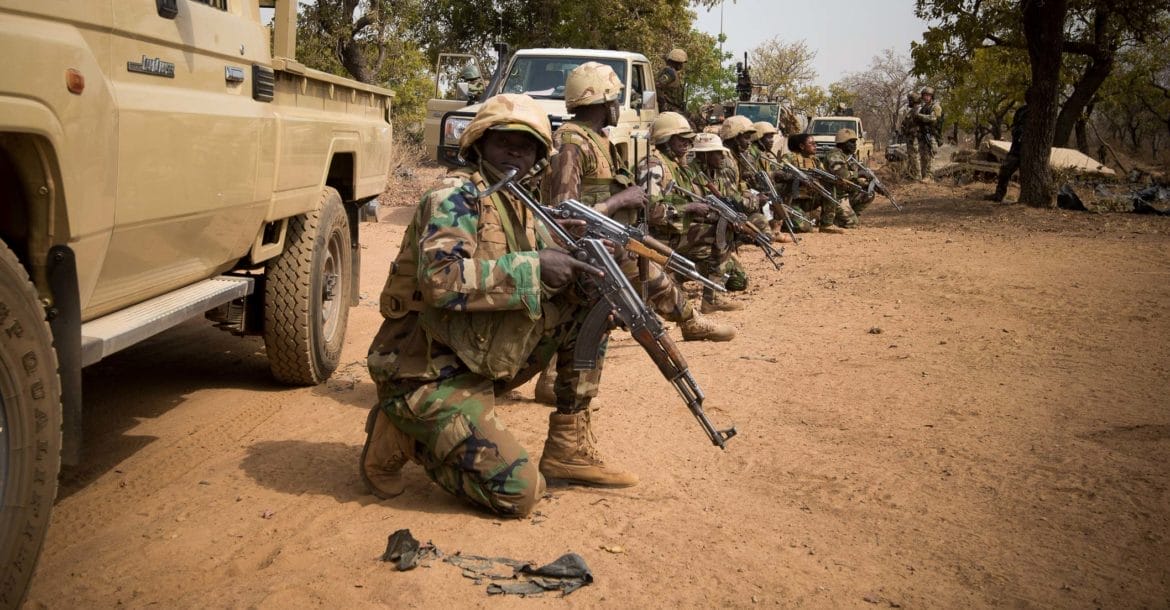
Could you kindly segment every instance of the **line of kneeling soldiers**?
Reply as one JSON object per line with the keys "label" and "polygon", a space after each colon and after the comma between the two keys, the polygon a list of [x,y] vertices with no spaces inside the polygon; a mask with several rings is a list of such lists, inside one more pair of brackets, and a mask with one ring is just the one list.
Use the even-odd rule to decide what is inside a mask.
{"label": "line of kneeling soldiers", "polygon": [[[553,133],[545,111],[527,95],[503,94],[487,99],[461,137],[460,150],[468,166],[453,170],[421,198],[379,300],[384,321],[370,347],[367,363],[379,397],[366,422],[367,438],[360,457],[360,477],[371,493],[384,500],[403,493],[402,466],[413,461],[441,488],[495,514],[527,516],[544,496],[547,480],[584,485],[619,487],[636,485],[639,477],[601,456],[593,423],[608,333],[602,340],[596,369],[574,371],[572,357],[591,298],[581,282],[599,271],[562,250],[519,199],[506,189],[484,194],[510,170],[523,177],[546,159],[549,167],[529,189],[547,206],[573,198],[620,222],[632,224],[642,213],[651,231],[696,263],[701,273],[733,289],[746,289],[747,277],[730,256],[736,236],[723,234],[707,205],[665,189],[672,180],[697,194],[712,194],[736,202],[762,229],[781,236],[778,226],[769,227],[762,210],[764,199],[752,194],[750,171],[739,167],[733,154],[767,164],[775,129],[733,119],[725,123],[726,137],[694,133],[682,115],[663,112],[651,126],[652,148],[629,175],[626,164],[606,136],[606,127],[616,124],[623,85],[610,67],[591,61],[574,68],[566,80],[565,103],[573,118]],[[643,286],[647,307],[680,326],[684,340],[730,341],[735,329],[703,315],[743,307],[706,289],[699,308],[692,307],[678,281],[654,263],[639,270],[638,261],[618,251],[619,267],[635,286]],[[495,398],[539,375],[538,398],[555,406],[539,463],[535,463],[495,413]],[[854,215],[838,220],[840,210],[794,189],[791,202],[807,211],[821,206],[820,230],[830,232],[857,220]],[[791,162],[807,163],[815,151],[798,144]],[[795,228],[813,230],[811,221]]]}

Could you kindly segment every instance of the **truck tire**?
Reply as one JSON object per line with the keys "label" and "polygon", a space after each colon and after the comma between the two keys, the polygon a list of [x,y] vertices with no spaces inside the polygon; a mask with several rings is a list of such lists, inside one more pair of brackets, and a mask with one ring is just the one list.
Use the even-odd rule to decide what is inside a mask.
{"label": "truck tire", "polygon": [[312,212],[289,220],[285,250],[267,264],[265,286],[265,343],[272,373],[277,380],[291,385],[316,385],[328,379],[338,365],[346,328],[352,283],[352,254],[348,219],[338,192],[331,187],[324,187],[318,204]]}
{"label": "truck tire", "polygon": [[0,502],[0,608],[15,608],[21,603],[34,569],[48,526],[51,509],[56,495],[60,459],[62,411],[57,363],[50,329],[35,289],[14,253],[0,242]]}

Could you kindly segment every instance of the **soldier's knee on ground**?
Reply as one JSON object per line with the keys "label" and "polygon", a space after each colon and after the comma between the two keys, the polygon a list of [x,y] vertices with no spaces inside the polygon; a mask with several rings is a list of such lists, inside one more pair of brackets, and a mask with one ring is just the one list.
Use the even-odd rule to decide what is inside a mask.
{"label": "soldier's knee on ground", "polygon": [[497,512],[518,518],[522,518],[530,515],[545,494],[547,487],[545,479],[539,471],[537,463],[530,459],[512,475],[524,484],[521,490],[516,493],[496,495],[493,502]]}

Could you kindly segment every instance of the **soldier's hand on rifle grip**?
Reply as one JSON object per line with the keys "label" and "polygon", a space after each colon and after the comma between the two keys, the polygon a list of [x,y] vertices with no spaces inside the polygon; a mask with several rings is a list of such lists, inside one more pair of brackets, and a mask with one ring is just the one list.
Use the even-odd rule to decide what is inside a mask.
{"label": "soldier's hand on rifle grip", "polygon": [[579,219],[564,219],[558,218],[556,221],[562,228],[575,237],[579,238],[583,237],[588,226],[588,224],[585,220]]}
{"label": "soldier's hand on rifle grip", "polygon": [[566,286],[576,274],[584,274],[599,277],[604,275],[602,271],[560,250],[550,248],[546,248],[539,251],[540,269],[540,276],[541,282],[551,288],[556,289]]}
{"label": "soldier's hand on rifle grip", "polygon": [[692,202],[684,205],[684,211],[691,214],[705,216],[711,213],[711,209],[707,204],[699,202]]}
{"label": "soldier's hand on rifle grip", "polygon": [[639,208],[645,206],[648,201],[647,195],[644,190],[637,186],[630,186],[622,191],[608,198],[599,205],[599,211],[607,216],[611,216],[619,210],[630,208]]}

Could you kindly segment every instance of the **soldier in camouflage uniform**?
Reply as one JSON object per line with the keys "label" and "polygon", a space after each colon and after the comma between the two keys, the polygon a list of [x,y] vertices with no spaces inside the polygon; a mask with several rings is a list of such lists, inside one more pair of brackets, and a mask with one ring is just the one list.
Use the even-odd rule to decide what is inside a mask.
{"label": "soldier in camouflage uniform", "polygon": [[919,167],[923,180],[929,180],[932,175],[932,162],[937,150],[936,130],[940,127],[943,113],[940,104],[934,101],[934,89],[926,86],[921,92],[921,105],[914,117],[919,127],[918,139],[920,156]]}
{"label": "soldier in camouflage uniform", "polygon": [[[835,136],[835,147],[826,154],[824,162],[827,171],[842,179],[849,181],[864,187],[869,183],[866,178],[860,175],[855,166],[848,162],[848,158],[856,154],[858,136],[852,129],[841,128]],[[833,187],[834,194],[843,201],[836,220],[838,227],[855,228],[859,222],[859,216],[872,201],[874,197],[872,193],[852,193],[843,188]]]}
{"label": "soldier in camouflage uniform", "polygon": [[606,466],[594,445],[587,406],[597,390],[595,377],[564,367],[557,389],[557,412],[551,415],[549,431],[539,468],[498,418],[494,410],[495,396],[532,378],[555,353],[571,354],[586,311],[573,278],[598,271],[560,250],[546,247],[533,217],[523,204],[502,190],[483,198],[478,195],[510,168],[522,175],[554,150],[547,115],[535,101],[524,95],[505,94],[488,99],[461,137],[461,153],[470,167],[455,170],[423,197],[408,228],[380,299],[384,321],[370,348],[368,364],[379,398],[367,421],[367,438],[360,460],[361,477],[371,493],[383,499],[402,493],[401,467],[410,459],[423,466],[428,476],[442,488],[481,507],[503,515],[525,516],[543,495],[548,477],[615,486],[635,485],[636,478]]}
{"label": "soldier in camouflage uniform", "polygon": [[[693,158],[690,165],[697,194],[706,195],[711,194],[736,204],[742,196],[739,190],[741,185],[738,181],[730,151],[715,134],[700,134],[696,139]],[[730,251],[720,268],[720,273],[728,277],[724,286],[730,291],[744,291],[748,285],[748,276],[745,269],[739,262],[734,253],[736,236],[731,228],[722,226],[715,217],[706,215],[705,206],[693,209],[695,214],[717,224],[711,235],[715,252],[720,252],[725,249]]]}
{"label": "soldier in camouflage uniform", "polygon": [[760,168],[758,156],[752,142],[756,134],[753,124],[747,117],[736,115],[726,119],[721,127],[719,136],[723,144],[727,149],[732,162],[725,165],[725,170],[733,174],[736,186],[735,193],[726,194],[732,199],[736,200],[740,211],[748,215],[749,220],[771,238],[770,230],[765,216],[762,211],[762,199],[763,185],[757,184],[757,173]]}
{"label": "soldier in camouflage uniform", "polygon": [[[649,203],[646,192],[634,184],[626,162],[604,134],[603,128],[617,124],[623,85],[611,67],[596,62],[585,62],[570,72],[566,80],[565,105],[573,114],[573,119],[563,124],[552,137],[559,154],[552,158],[550,175],[544,182],[547,200],[553,203],[575,198],[624,224],[636,225],[639,214]],[[706,319],[693,309],[680,289],[656,263],[649,263],[646,280],[639,279],[638,264],[635,258],[623,257],[619,262],[623,271],[635,286],[644,286],[648,305],[665,319],[678,323],[684,340],[730,341],[736,333],[733,327]],[[547,403],[557,382],[550,367],[538,380],[536,397],[538,401]]]}
{"label": "soldier in camouflage uniform", "polygon": [[[835,225],[839,207],[837,203],[828,201],[821,195],[807,186],[799,184],[794,179],[786,180],[787,190],[791,198],[790,204],[806,212],[810,212],[820,209],[818,224],[820,233],[843,233],[845,230]],[[812,134],[803,133],[790,136],[787,143],[789,152],[782,158],[799,169],[817,168],[824,169],[822,162],[816,155],[816,143]]]}
{"label": "soldier in camouflage uniform", "polygon": [[[752,141],[754,157],[759,167],[767,171],[775,186],[784,180],[784,173],[779,164],[779,159],[774,152],[775,138],[779,131],[774,125],[765,121],[759,121],[753,124],[755,135]],[[779,242],[786,243],[793,241],[787,233],[783,223],[783,211],[780,207],[785,203],[781,200],[768,202],[773,217],[769,224],[772,234]],[[813,228],[811,223],[796,215],[792,215],[793,228],[794,232],[811,232]]]}
{"label": "soldier in camouflage uniform", "polygon": [[469,104],[479,101],[484,92],[486,84],[477,66],[473,63],[465,66],[461,71],[459,75],[460,82],[466,84],[467,93],[466,98]]}
{"label": "soldier in camouflage uniform", "polygon": [[660,110],[668,112],[674,112],[685,115],[686,111],[685,86],[682,73],[688,56],[684,50],[675,48],[663,57],[667,65],[658,72],[656,79],[656,88],[660,103]]}
{"label": "soldier in camouflage uniform", "polygon": [[907,97],[908,105],[899,122],[899,134],[906,147],[906,173],[911,180],[918,180],[923,176],[920,168],[919,137],[921,129],[916,117],[921,105],[921,95],[915,92],[910,92]]}
{"label": "soldier in camouflage uniform", "polygon": [[[703,134],[697,138],[684,117],[676,113],[663,113],[656,118],[652,126],[650,137],[656,148],[637,168],[640,183],[648,177],[651,199],[662,204],[663,212],[650,226],[652,233],[658,238],[668,242],[673,249],[695,262],[700,273],[717,283],[724,283],[721,268],[730,253],[725,224],[722,238],[717,238],[718,224],[705,204],[691,201],[684,195],[676,192],[666,196],[662,195],[662,189],[672,181],[681,187],[694,192],[702,189],[695,184],[693,170],[685,165],[687,154],[691,149],[693,140],[704,141],[718,138],[712,134]],[[711,288],[703,287],[701,311],[707,313],[742,309],[742,305],[719,297]],[[695,154],[703,154],[707,149],[702,147]],[[724,150],[719,145],[716,150]]]}

